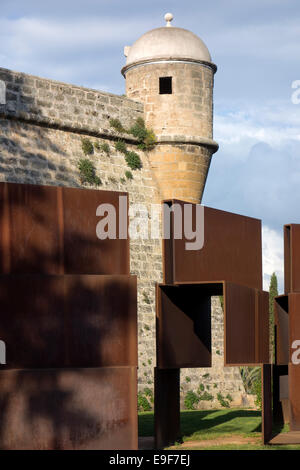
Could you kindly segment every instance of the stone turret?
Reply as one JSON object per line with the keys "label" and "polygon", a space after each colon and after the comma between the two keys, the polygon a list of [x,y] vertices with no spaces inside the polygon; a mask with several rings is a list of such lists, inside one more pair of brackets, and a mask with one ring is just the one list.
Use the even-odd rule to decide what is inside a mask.
{"label": "stone turret", "polygon": [[210,164],[212,154],[217,151],[218,145],[213,139],[213,92],[214,74],[217,68],[212,61],[208,49],[200,38],[188,30],[171,26],[172,14],[165,14],[166,26],[154,29],[144,34],[130,47],[125,47],[124,52],[127,59],[122,71],[126,81],[126,91],[127,97],[143,103],[144,107],[146,126],[154,130],[158,142],[154,150],[149,153],[150,162],[162,199],[175,198],[197,203],[201,200]]}

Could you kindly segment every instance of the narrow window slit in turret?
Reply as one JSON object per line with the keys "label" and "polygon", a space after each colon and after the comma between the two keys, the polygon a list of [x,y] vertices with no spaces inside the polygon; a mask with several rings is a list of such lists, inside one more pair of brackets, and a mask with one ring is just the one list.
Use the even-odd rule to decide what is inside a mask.
{"label": "narrow window slit in turret", "polygon": [[159,80],[159,94],[172,94],[172,77],[160,77]]}

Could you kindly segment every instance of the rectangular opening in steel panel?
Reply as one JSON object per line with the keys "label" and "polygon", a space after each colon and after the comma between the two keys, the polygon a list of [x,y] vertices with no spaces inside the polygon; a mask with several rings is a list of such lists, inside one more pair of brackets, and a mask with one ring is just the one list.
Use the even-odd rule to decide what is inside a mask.
{"label": "rectangular opening in steel panel", "polygon": [[211,294],[204,291],[203,287],[196,285],[188,285],[186,286],[157,286],[157,359],[159,368],[177,368],[200,367],[211,367]]}

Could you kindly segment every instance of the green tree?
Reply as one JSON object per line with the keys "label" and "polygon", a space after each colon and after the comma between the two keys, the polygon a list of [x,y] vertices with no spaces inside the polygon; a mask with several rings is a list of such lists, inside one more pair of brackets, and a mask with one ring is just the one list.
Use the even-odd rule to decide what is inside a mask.
{"label": "green tree", "polygon": [[274,298],[279,295],[278,294],[278,283],[277,278],[275,272],[273,272],[273,273],[270,280],[269,293],[269,315],[270,337],[270,345],[271,359],[273,362],[274,358]]}

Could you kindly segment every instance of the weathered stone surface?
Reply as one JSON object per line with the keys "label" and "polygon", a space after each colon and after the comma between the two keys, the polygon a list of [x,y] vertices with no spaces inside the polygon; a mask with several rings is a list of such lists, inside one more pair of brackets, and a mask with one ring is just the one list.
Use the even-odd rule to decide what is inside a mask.
{"label": "weathered stone surface", "polygon": [[[195,173],[197,188],[195,193],[199,199],[199,185],[204,185],[206,172],[210,159],[208,149],[190,144],[189,140],[179,146],[167,144],[161,145],[150,153],[144,153],[137,149],[134,139],[128,143],[128,149],[138,151],[143,164],[142,170],[133,171],[133,180],[126,179],[125,172],[129,169],[122,154],[115,151],[114,143],[121,136],[110,128],[109,118],[117,118],[128,128],[139,116],[143,116],[143,105],[127,98],[42,79],[0,69],[0,79],[6,82],[7,90],[17,95],[7,101],[7,106],[0,106],[0,181],[74,187],[91,187],[80,183],[78,164],[79,159],[84,157],[81,144],[82,136],[100,144],[106,142],[110,148],[110,154],[95,149],[94,154],[88,157],[94,163],[96,171],[102,182],[100,189],[128,191],[130,204],[144,204],[149,211],[151,203],[159,203],[161,198],[153,168],[156,161],[166,166],[164,170],[167,174],[171,169],[167,166],[177,164],[178,178],[182,172],[191,173],[190,184],[193,185]],[[138,275],[138,306],[139,390],[153,389],[153,369],[155,362],[155,282],[162,282],[162,249],[160,240],[151,240],[131,239],[131,273]],[[223,368],[223,314],[217,297],[213,302],[213,369],[194,369],[182,371],[182,402],[188,390],[196,390],[202,384],[210,386],[212,394],[220,391],[223,395],[230,393],[237,404],[243,403],[244,390],[238,368]],[[187,134],[185,129],[177,130],[184,142],[192,133]],[[213,402],[201,402],[201,406],[220,406],[217,400]],[[177,188],[182,191],[180,198],[185,198],[187,187]],[[91,108],[94,114],[87,114]],[[194,80],[207,80],[202,77]],[[171,133],[170,140],[175,137]],[[176,159],[180,158],[180,166]],[[23,99],[27,96],[30,100]]]}
{"label": "weathered stone surface", "polygon": [[116,134],[110,129],[109,118],[119,118],[125,127],[130,127],[138,117],[143,116],[143,106],[125,97],[118,96],[107,93],[36,77],[0,68],[0,79],[6,83],[6,104],[0,108],[0,115],[24,120],[37,122],[44,125],[71,129],[75,132],[85,130],[97,135],[112,135]]}
{"label": "weathered stone surface", "polygon": [[[151,63],[130,69],[126,73],[126,84],[127,96],[144,104],[144,112],[146,125],[153,129],[160,144],[148,155],[154,171],[162,199],[175,198],[197,203],[201,200],[212,155],[218,147],[213,141],[213,83],[214,71],[209,67],[191,63],[179,63],[169,62]],[[160,77],[172,77],[172,94],[159,94],[159,83]],[[192,162],[196,164],[187,168],[185,162]]]}

